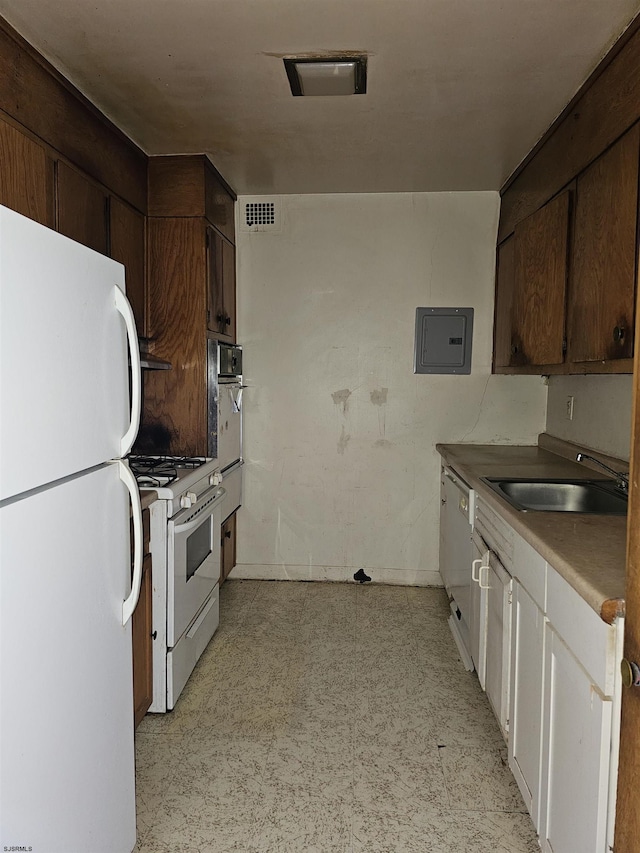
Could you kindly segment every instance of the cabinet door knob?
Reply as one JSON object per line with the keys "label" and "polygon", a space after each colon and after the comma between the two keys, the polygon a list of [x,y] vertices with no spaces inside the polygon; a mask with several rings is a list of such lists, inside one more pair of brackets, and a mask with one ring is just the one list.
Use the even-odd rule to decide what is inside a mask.
{"label": "cabinet door knob", "polygon": [[511,349],[511,353],[512,355],[516,355],[518,352],[518,347],[516,344],[512,344]]}
{"label": "cabinet door knob", "polygon": [[227,316],[225,319],[225,324],[228,326],[232,325],[231,324],[231,318]]}
{"label": "cabinet door knob", "polygon": [[226,530],[224,534],[225,538],[231,539],[231,532],[230,530]]}
{"label": "cabinet door knob", "polygon": [[624,328],[619,326],[615,326],[613,330],[613,338],[614,342],[619,342],[623,340],[624,336]]}
{"label": "cabinet door knob", "polygon": [[623,658],[621,662],[621,673],[623,686],[628,687],[640,687],[640,666],[636,663]]}

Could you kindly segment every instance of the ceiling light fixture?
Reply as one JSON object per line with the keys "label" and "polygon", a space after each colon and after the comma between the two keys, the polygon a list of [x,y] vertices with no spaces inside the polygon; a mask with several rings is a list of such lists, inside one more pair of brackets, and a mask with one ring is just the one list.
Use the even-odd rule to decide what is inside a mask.
{"label": "ceiling light fixture", "polygon": [[283,60],[293,96],[326,96],[362,94],[366,93],[367,59],[366,54],[357,56],[298,58],[287,58]]}

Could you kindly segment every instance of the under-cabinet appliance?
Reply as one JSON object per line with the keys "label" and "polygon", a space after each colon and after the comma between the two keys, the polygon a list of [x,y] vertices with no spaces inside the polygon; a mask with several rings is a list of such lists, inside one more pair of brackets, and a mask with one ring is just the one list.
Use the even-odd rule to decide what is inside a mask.
{"label": "under-cabinet appliance", "polygon": [[441,473],[440,569],[440,573],[450,600],[451,614],[449,618],[449,625],[464,665],[470,672],[474,667],[471,651],[470,629],[471,609],[471,582],[472,538],[475,494],[456,472],[447,467],[443,467]]}
{"label": "under-cabinet appliance", "polygon": [[[125,292],[124,268],[120,264],[10,210],[0,206],[0,400],[2,416],[0,439],[0,626],[2,689],[0,699],[0,780],[1,790],[0,847],[50,852],[130,853],[136,842],[131,618],[139,593],[142,565],[142,528],[139,493],[124,458],[135,439],[139,421],[140,369],[135,322]],[[135,538],[133,576],[129,536],[131,512]]]}
{"label": "under-cabinet appliance", "polygon": [[210,339],[208,343],[208,393],[209,455],[216,459],[222,475],[225,489],[227,493],[223,510],[223,521],[239,508],[242,498],[242,474],[243,458],[242,454],[243,434],[243,392],[245,388],[242,375],[243,367],[242,350],[239,346],[226,344]]}
{"label": "under-cabinet appliance", "polygon": [[152,620],[153,628],[153,700],[149,711],[160,713],[172,710],[199,658],[211,639],[219,623],[220,531],[225,494],[217,461],[203,457],[147,457],[133,456],[130,461],[141,490],[155,490],[159,498],[150,505],[151,526],[150,538],[153,572]]}

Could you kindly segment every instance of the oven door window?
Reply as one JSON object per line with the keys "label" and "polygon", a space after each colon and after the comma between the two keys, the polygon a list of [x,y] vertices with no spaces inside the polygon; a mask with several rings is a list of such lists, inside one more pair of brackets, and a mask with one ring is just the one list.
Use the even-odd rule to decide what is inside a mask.
{"label": "oven door window", "polygon": [[186,582],[190,580],[198,569],[212,553],[211,536],[211,520],[197,527],[194,532],[189,535],[186,541]]}

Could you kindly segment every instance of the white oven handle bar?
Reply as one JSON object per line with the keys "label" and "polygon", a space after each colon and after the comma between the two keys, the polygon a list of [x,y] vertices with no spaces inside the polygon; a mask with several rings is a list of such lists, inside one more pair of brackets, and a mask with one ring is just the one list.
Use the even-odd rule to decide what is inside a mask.
{"label": "white oven handle bar", "polygon": [[131,409],[130,424],[120,443],[120,456],[123,457],[127,455],[134,443],[139,427],[141,404],[141,387],[142,379],[139,348],[135,320],[131,306],[122,290],[116,285],[114,289],[115,293],[115,307],[125,320],[130,357],[132,383],[131,394]]}
{"label": "white oven handle bar", "polygon": [[122,610],[122,625],[126,625],[133,613],[138,602],[141,587],[143,560],[143,539],[142,514],[139,490],[135,479],[127,464],[118,459],[119,475],[121,480],[126,486],[131,496],[134,541],[133,556],[133,574],[130,594],[123,603]]}
{"label": "white oven handle bar", "polygon": [[[210,516],[215,508],[226,494],[226,490],[222,488],[216,488],[210,491],[216,490],[216,498],[206,507],[207,512],[198,513],[193,519],[187,522],[176,524],[170,520],[169,524],[173,526],[173,530],[174,534],[183,534],[201,525],[204,519]],[[199,501],[201,504],[207,493],[206,491]]]}

